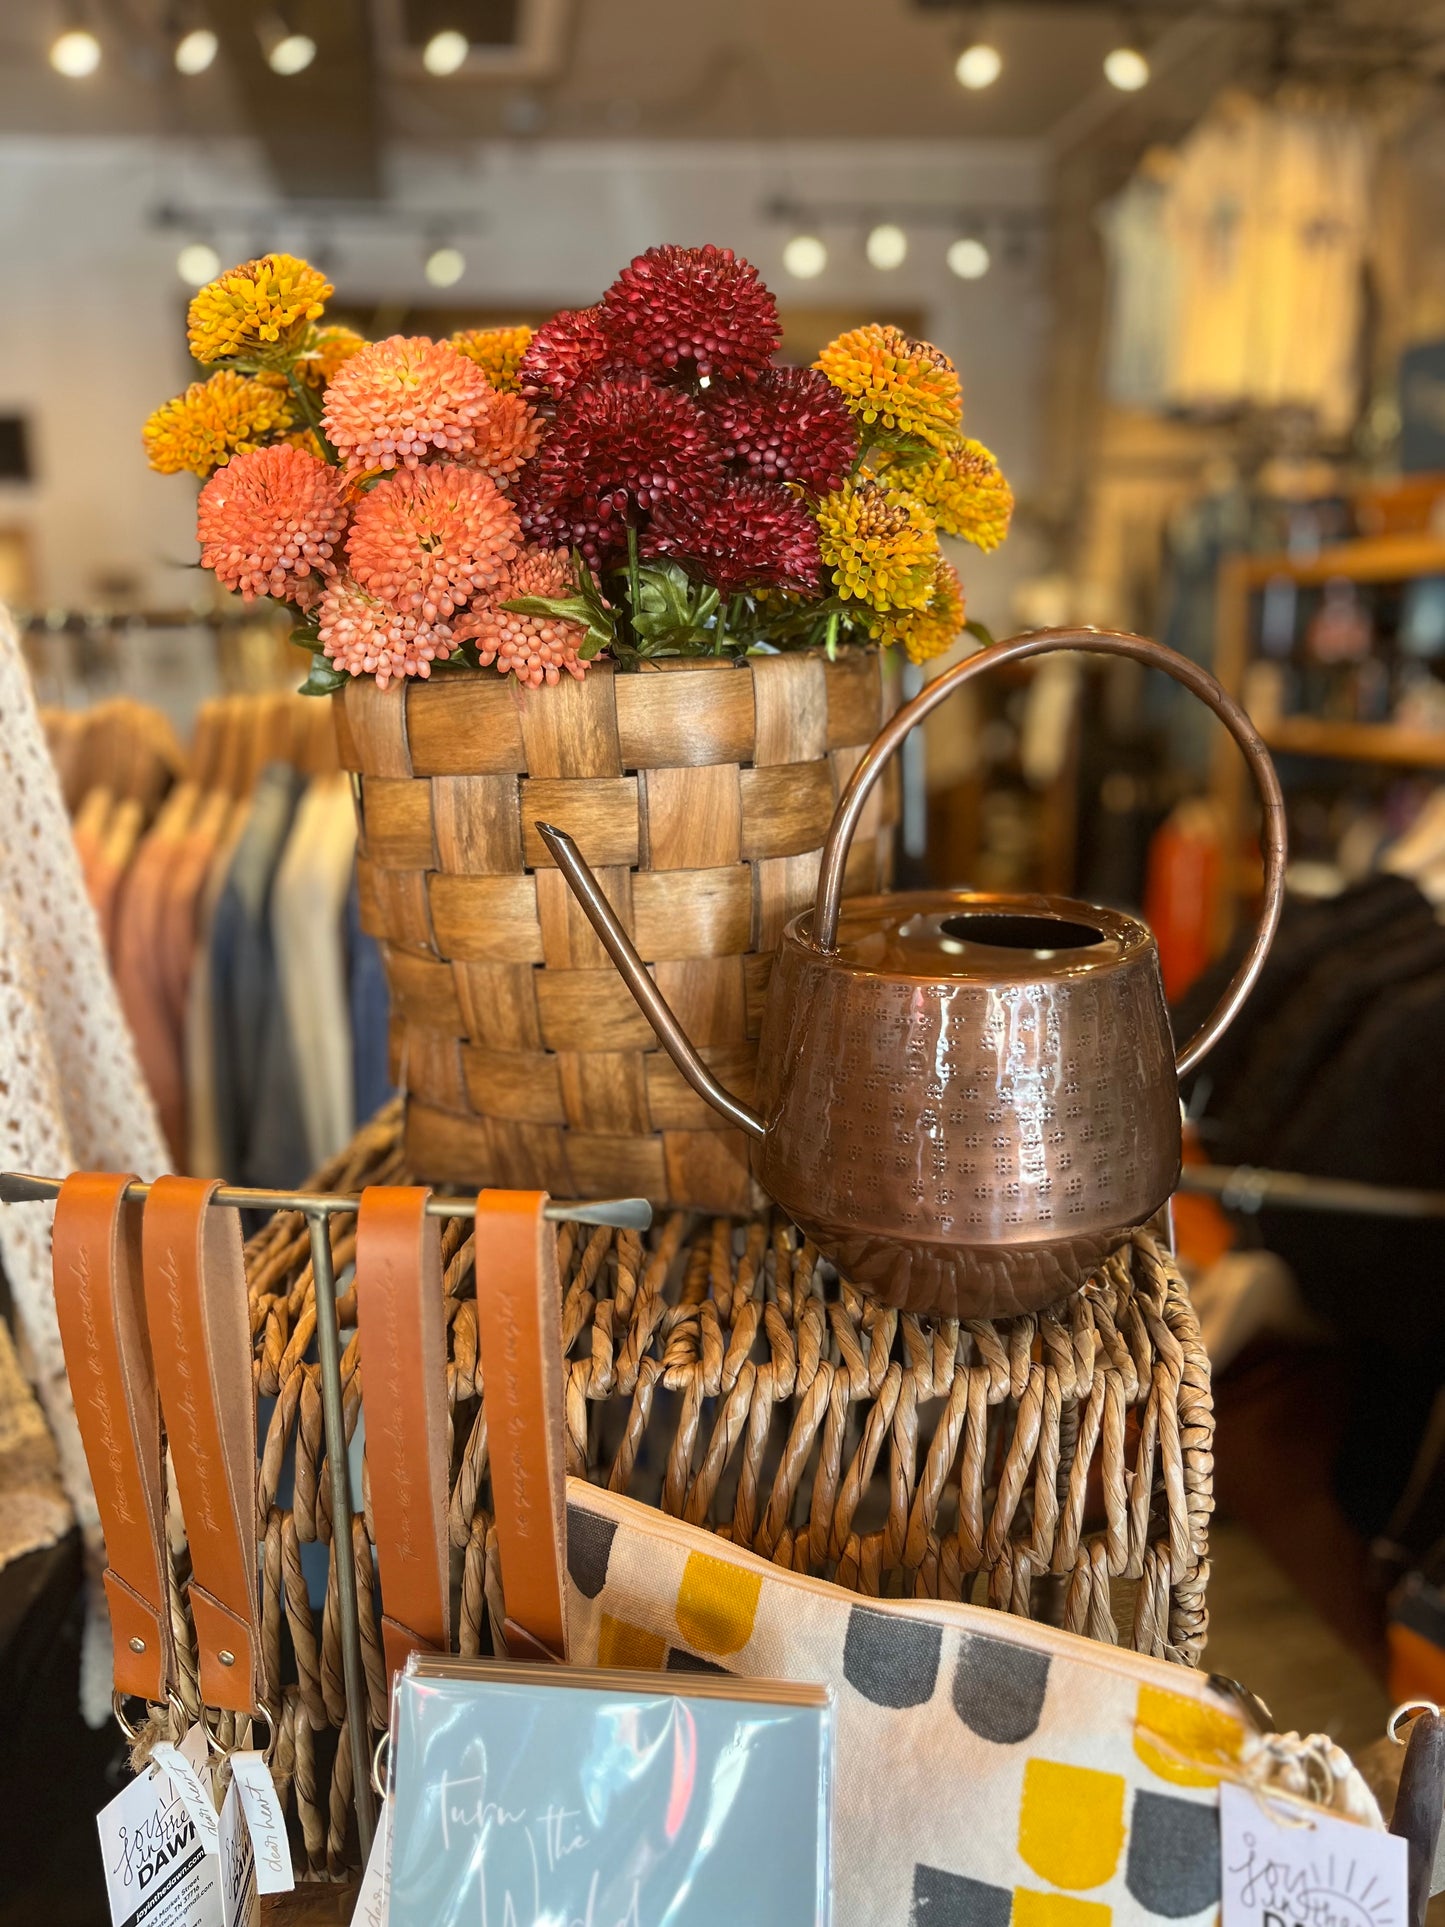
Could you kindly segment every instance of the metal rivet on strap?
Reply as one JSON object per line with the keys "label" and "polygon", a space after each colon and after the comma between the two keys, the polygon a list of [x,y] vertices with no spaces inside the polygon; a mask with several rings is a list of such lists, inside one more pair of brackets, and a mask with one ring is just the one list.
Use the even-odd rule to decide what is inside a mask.
{"label": "metal rivet on strap", "polygon": [[235,1655],[228,1650],[222,1649],[217,1656],[221,1664],[229,1667],[235,1664]]}
{"label": "metal rivet on strap", "polygon": [[146,1649],[146,1643],[143,1638],[134,1635],[129,1642],[130,1650],[137,1654],[144,1653]]}

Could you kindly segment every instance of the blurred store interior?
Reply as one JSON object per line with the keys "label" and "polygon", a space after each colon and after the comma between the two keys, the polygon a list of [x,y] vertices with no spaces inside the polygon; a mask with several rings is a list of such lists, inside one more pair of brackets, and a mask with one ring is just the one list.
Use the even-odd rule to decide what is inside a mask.
{"label": "blurred store interior", "polygon": [[[690,0],[7,0],[0,26],[0,600],[12,610],[79,838],[135,856],[179,782],[270,758],[243,718],[289,737],[293,790],[330,782],[315,821],[345,838],[351,816],[325,723],[263,708],[306,673],[275,605],[244,603],[197,566],[195,479],[149,469],[140,424],[198,374],[186,351],[187,303],[225,268],[272,251],[304,257],[335,285],[327,316],[373,339],[529,324],[593,303],[629,260],[660,243],[728,246],[756,266],[778,301],[784,361],[807,366],[833,337],[875,321],[938,345],[960,371],[966,433],[992,451],[1014,491],[1013,529],[995,553],[947,540],[982,632],[1092,623],[1157,637],[1210,670],[1245,707],[1275,756],[1289,811],[1290,895],[1272,964],[1229,1039],[1185,1086],[1186,1160],[1209,1174],[1175,1200],[1174,1226],[1213,1369],[1215,1514],[1207,1666],[1250,1683],[1286,1726],[1367,1747],[1394,1699],[1445,1683],[1445,539],[1445,7],[1436,0]],[[1179,1037],[1205,1012],[1237,961],[1262,890],[1258,814],[1235,746],[1184,691],[1126,661],[1071,657],[1021,666],[948,700],[904,763],[899,880],[1045,892],[1141,911],[1155,931]],[[38,1406],[34,1350],[18,1315],[0,1338],[0,1702],[35,1738],[0,1770],[0,1920],[98,1921],[89,1794],[39,1853],[24,1782],[117,1784],[119,1741],[74,1713],[84,1612],[80,1543]],[[368,1117],[396,1077],[383,1049],[347,1068],[349,1106],[306,1105],[260,1181],[296,1185]],[[154,1005],[118,930],[112,953],[128,1016]],[[155,1074],[183,1094],[187,1069],[177,1044]],[[978,641],[903,674],[905,694]]]}

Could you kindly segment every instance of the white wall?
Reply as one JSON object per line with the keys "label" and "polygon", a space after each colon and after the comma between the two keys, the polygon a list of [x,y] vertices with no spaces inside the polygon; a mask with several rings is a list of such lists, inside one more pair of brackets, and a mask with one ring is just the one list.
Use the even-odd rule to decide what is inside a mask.
{"label": "white wall", "polygon": [[[1036,210],[1044,205],[1045,168],[1039,151],[1025,143],[700,144],[553,143],[465,148],[450,156],[400,155],[392,181],[400,215],[340,220],[325,230],[270,202],[255,155],[243,145],[203,148],[144,140],[53,140],[0,138],[0,412],[22,409],[31,416],[38,481],[32,489],[0,489],[0,526],[22,519],[34,530],[41,601],[85,608],[104,600],[107,582],[131,577],[148,607],[187,604],[200,585],[176,564],[194,558],[191,484],[147,471],[138,434],[146,412],[192,377],[182,330],[186,295],[173,269],[182,236],[149,220],[159,203],[180,203],[210,216],[210,238],[228,262],[272,245],[303,252],[323,238],[339,299],[434,300],[420,268],[436,210],[479,210],[483,225],[460,238],[470,265],[447,302],[563,306],[591,302],[631,255],[660,240],[730,244],[756,262],[785,305],[921,308],[931,337],[956,358],[964,378],[968,429],[993,447],[1022,495],[1038,475],[1037,425],[1047,317],[1043,249],[1013,264],[1000,257],[982,282],[962,284],[943,265],[946,230],[917,228],[908,262],[887,276],[866,266],[858,233],[823,224],[832,254],[825,274],[809,283],[790,282],[779,260],[785,233],[764,214],[770,197],[948,207],[983,202]],[[990,559],[961,555],[972,611],[996,626],[1007,622],[1010,586],[1029,562],[1027,538]]]}

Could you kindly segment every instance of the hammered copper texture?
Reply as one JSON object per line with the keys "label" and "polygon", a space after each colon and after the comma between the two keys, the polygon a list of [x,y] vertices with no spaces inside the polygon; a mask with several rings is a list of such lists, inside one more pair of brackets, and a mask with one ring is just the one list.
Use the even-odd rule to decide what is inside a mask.
{"label": "hammered copper texture", "polygon": [[[778,958],[759,1053],[759,1104],[767,1136],[753,1148],[760,1183],[846,1273],[893,1305],[961,1316],[1015,1314],[1051,1302],[1073,1287],[1127,1227],[1143,1223],[1169,1198],[1180,1170],[1180,1131],[1173,1045],[1152,936],[1134,919],[1056,899],[927,893],[846,903],[835,955],[824,958],[808,942],[811,912],[789,925]],[[1099,930],[1100,943],[1054,953],[939,942],[939,927],[950,914],[979,911],[1076,920]],[[869,968],[857,958],[880,948],[893,967]]]}

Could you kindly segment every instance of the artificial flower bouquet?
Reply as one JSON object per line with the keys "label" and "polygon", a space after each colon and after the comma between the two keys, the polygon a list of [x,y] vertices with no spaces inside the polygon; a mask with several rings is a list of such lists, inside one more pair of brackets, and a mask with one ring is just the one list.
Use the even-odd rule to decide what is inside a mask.
{"label": "artificial flower bouquet", "polygon": [[305,689],[324,694],[363,674],[380,684],[448,668],[493,666],[533,686],[581,676],[600,654],[624,668],[643,660],[880,643],[921,662],[949,648],[965,626],[962,583],[938,546],[941,533],[994,549],[1007,531],[1013,497],[991,453],[962,432],[960,378],[946,355],[890,326],[863,326],[837,337],[808,369],[776,362],[781,333],[775,301],[754,268],[725,248],[658,246],[634,259],[593,308],[559,313],[543,326],[466,331],[446,341],[397,336],[373,343],[323,319],[331,284],[307,262],[276,253],[234,268],[197,293],[189,313],[189,345],[206,376],[152,414],[143,433],[152,467],[202,477],[197,519],[202,562],[227,589],[288,604],[313,665]]}

